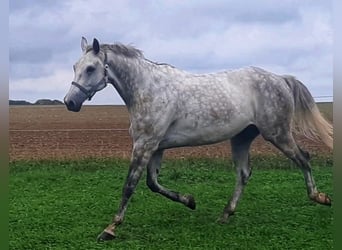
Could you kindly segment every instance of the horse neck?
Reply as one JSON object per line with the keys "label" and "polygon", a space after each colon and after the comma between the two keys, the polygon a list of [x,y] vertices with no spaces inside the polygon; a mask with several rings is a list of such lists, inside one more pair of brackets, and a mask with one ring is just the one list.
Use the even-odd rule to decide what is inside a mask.
{"label": "horse neck", "polygon": [[145,82],[143,77],[142,70],[142,59],[136,58],[126,58],[122,56],[114,55],[116,54],[112,53],[108,55],[108,60],[109,70],[108,74],[111,79],[112,83],[125,103],[128,109],[138,100],[136,100],[139,95],[139,89],[143,87]]}

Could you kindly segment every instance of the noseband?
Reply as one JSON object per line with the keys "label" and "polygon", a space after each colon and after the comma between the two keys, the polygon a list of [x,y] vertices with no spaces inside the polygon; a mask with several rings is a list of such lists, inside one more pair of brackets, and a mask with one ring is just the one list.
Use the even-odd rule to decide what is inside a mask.
{"label": "noseband", "polygon": [[104,52],[105,57],[104,64],[105,62],[104,71],[104,77],[96,84],[89,89],[87,89],[78,83],[73,81],[72,82],[71,84],[75,86],[83,92],[87,97],[89,101],[90,101],[97,91],[98,91],[106,87],[109,80],[108,77],[108,73],[107,71],[109,67],[107,63],[107,54],[108,53]]}

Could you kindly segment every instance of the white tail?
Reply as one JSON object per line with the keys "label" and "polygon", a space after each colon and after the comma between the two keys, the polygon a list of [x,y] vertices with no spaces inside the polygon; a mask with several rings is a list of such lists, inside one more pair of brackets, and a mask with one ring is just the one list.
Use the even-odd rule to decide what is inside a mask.
{"label": "white tail", "polygon": [[324,142],[329,148],[333,149],[333,128],[332,124],[327,121],[322,115],[319,110],[312,96],[304,84],[296,79],[292,76],[284,76],[285,80],[292,90],[294,98],[295,108],[295,125],[293,128],[293,132],[302,134],[306,137],[315,140],[320,140]]}

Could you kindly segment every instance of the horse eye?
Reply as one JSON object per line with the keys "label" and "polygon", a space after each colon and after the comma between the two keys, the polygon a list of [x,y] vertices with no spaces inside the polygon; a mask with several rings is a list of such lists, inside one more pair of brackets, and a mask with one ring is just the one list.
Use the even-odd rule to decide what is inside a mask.
{"label": "horse eye", "polygon": [[88,66],[86,69],[87,74],[88,73],[93,73],[91,72],[95,71],[95,67],[91,66]]}

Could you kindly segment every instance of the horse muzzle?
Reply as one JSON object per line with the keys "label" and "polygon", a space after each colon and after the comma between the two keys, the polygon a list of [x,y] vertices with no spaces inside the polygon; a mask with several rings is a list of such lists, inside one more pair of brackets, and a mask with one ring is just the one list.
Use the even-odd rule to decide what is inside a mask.
{"label": "horse muzzle", "polygon": [[77,102],[71,99],[70,100],[67,96],[64,98],[64,102],[66,106],[69,111],[78,112],[80,111],[82,104],[82,103]]}

